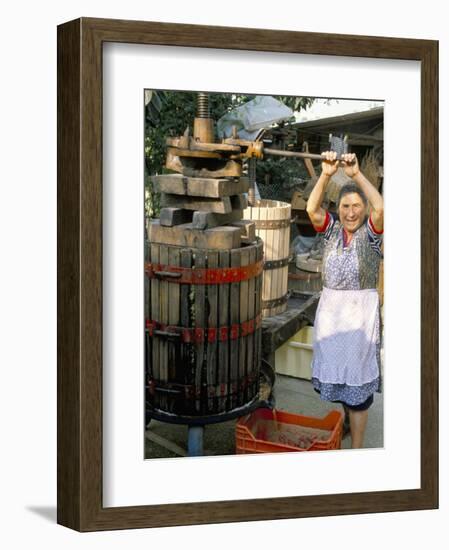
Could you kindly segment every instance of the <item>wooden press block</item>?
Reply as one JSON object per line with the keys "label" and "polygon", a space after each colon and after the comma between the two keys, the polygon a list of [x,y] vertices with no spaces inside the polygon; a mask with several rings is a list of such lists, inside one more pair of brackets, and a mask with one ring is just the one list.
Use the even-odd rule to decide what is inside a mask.
{"label": "wooden press block", "polygon": [[152,177],[152,181],[156,185],[160,192],[181,195],[196,196],[216,198],[227,196],[235,195],[247,192],[249,187],[249,182],[247,178],[231,178],[227,179],[221,178],[202,178],[188,177],[181,174],[168,174],[166,175],[158,175]]}
{"label": "wooden press block", "polygon": [[171,194],[161,193],[161,202],[162,206],[207,212],[211,212],[223,214],[230,213],[233,209],[230,197],[215,198],[203,197],[193,197]]}
{"label": "wooden press block", "polygon": [[231,249],[240,247],[240,239],[241,229],[236,227],[226,226],[219,227],[203,230],[193,228],[191,224],[183,224],[171,227],[162,226],[158,220],[152,220],[148,227],[148,238],[150,242],[165,244],[183,246],[202,249],[206,248],[215,249]]}
{"label": "wooden press block", "polygon": [[251,242],[255,241],[256,235],[255,223],[250,220],[245,220],[241,219],[230,224],[234,227],[238,227],[241,229],[243,238],[248,241]]}
{"label": "wooden press block", "polygon": [[[216,170],[210,170],[201,165],[199,161],[196,167],[192,167],[190,163],[192,159],[187,159],[178,156],[175,153],[177,149],[167,148],[166,164],[166,168],[182,174],[186,176],[205,178],[217,178],[240,177],[242,173],[242,163],[234,160],[227,160],[224,162],[224,166]],[[189,164],[185,163],[186,159]]]}
{"label": "wooden press block", "polygon": [[216,227],[222,225],[228,224],[235,221],[240,220],[243,216],[243,210],[233,210],[229,213],[225,214],[219,214],[208,212],[204,212],[196,211],[193,215],[192,226],[197,229],[203,229]]}
{"label": "wooden press block", "polygon": [[235,195],[230,197],[232,208],[234,210],[242,210],[246,209],[248,205],[248,201],[246,196],[242,194],[238,194],[240,195]]}
{"label": "wooden press block", "polygon": [[160,211],[160,224],[163,226],[171,226],[189,223],[192,221],[193,212],[191,210],[187,210],[179,208],[162,208]]}

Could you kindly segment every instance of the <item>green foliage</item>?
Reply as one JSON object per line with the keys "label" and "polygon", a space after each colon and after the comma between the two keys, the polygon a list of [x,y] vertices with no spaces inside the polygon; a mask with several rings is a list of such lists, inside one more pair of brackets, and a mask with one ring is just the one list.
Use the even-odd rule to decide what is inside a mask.
{"label": "green foliage", "polygon": [[302,161],[293,158],[271,157],[267,157],[265,160],[256,162],[256,179],[259,191],[262,198],[290,202],[293,191],[297,186],[298,177],[301,180],[307,180],[309,176]]}
{"label": "green foliage", "polygon": [[[149,174],[156,174],[163,173],[165,161],[165,143],[166,137],[174,137],[182,135],[188,126],[192,129],[196,111],[197,92],[179,92],[170,91],[161,93],[162,106],[158,114],[151,119],[147,116],[146,121],[145,144],[145,154],[146,166]],[[231,110],[237,106],[250,100],[252,96],[225,94],[209,94],[209,105],[211,117],[216,121],[226,112]]]}
{"label": "green foliage", "polygon": [[[159,213],[159,195],[153,187],[151,180],[151,175],[164,173],[166,150],[165,142],[167,137],[174,137],[182,135],[187,127],[192,128],[196,112],[197,92],[164,91],[152,93],[157,96],[146,111],[145,130],[145,200],[146,216],[157,217]],[[209,97],[210,116],[216,121],[229,111],[253,99],[254,95],[211,93]],[[262,162],[258,161],[258,178],[268,171],[271,173],[270,181],[282,182],[289,175],[290,171],[285,171],[282,161],[284,159],[268,159]],[[303,109],[314,102],[312,98],[284,96],[273,96],[295,111]]]}
{"label": "green foliage", "polygon": [[289,107],[295,112],[305,109],[309,106],[314,102],[314,98],[306,97],[284,96],[274,96],[277,100],[282,102],[288,107]]}
{"label": "green foliage", "polygon": [[151,176],[145,165],[145,172],[144,203],[145,213],[146,217],[151,218],[155,218],[159,216],[160,208],[160,193],[155,189],[153,184],[151,180]]}

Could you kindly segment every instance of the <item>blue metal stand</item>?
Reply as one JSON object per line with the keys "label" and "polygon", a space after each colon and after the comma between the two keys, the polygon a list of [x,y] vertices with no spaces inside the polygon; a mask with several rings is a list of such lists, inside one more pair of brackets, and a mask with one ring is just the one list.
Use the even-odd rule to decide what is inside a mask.
{"label": "blue metal stand", "polygon": [[203,442],[204,426],[189,426],[188,431],[188,447],[187,451],[188,456],[203,456]]}

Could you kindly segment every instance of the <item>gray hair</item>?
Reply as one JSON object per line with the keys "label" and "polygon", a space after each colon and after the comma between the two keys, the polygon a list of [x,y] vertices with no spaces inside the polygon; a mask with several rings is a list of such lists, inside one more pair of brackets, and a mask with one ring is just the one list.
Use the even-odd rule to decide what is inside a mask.
{"label": "gray hair", "polygon": [[339,192],[337,203],[337,209],[339,208],[341,200],[345,195],[353,193],[357,193],[360,197],[365,207],[368,205],[368,200],[363,190],[354,183],[350,182],[342,186]]}

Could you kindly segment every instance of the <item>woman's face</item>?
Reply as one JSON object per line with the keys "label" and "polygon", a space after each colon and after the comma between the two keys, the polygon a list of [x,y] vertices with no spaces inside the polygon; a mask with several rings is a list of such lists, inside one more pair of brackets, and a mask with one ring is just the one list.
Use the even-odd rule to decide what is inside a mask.
{"label": "woman's face", "polygon": [[348,193],[343,196],[340,202],[339,209],[338,208],[339,218],[341,223],[347,232],[352,233],[356,231],[364,221],[366,214],[366,208],[361,197],[358,193]]}

